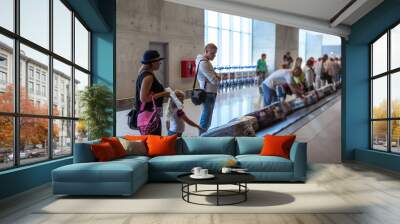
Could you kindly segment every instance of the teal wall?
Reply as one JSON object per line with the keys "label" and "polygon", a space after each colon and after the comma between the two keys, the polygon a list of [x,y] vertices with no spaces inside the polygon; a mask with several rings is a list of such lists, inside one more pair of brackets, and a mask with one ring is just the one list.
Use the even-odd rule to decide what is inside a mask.
{"label": "teal wall", "polygon": [[[91,40],[92,46],[92,50],[91,54],[92,60],[91,69],[93,74],[92,79],[92,83],[102,83],[106,85],[111,89],[115,97],[115,44],[116,0],[66,0],[83,20],[92,32],[92,36]],[[0,172],[0,199],[22,192],[47,183],[51,181],[51,171],[56,168],[62,166],[72,163],[72,157],[26,166],[10,170]],[[115,109],[114,107],[113,126],[109,131],[115,134]]]}
{"label": "teal wall", "polygon": [[72,158],[64,158],[64,159],[49,161],[42,163],[18,168],[1,172],[0,175],[1,190],[0,191],[0,199],[22,192],[41,185],[48,183],[51,179],[51,171],[56,168],[62,166],[67,165],[72,163]]}
{"label": "teal wall", "polygon": [[116,0],[99,0],[97,6],[106,23],[108,27],[108,32],[98,31],[93,31],[91,40],[92,48],[92,67],[91,67],[93,76],[91,81],[94,83],[100,83],[105,85],[109,87],[112,91],[114,100],[113,115],[112,119],[113,121],[113,126],[109,130],[111,135],[115,136],[116,132],[116,108],[115,104],[116,100],[116,84],[115,69],[116,59],[115,55],[116,45]]}
{"label": "teal wall", "polygon": [[[400,162],[399,157],[392,155],[389,160],[387,155],[383,156],[378,152],[369,150],[369,130],[370,126],[369,121],[369,107],[370,103],[369,94],[369,44],[387,29],[400,21],[400,0],[386,0],[356,23],[351,26],[351,34],[348,40],[344,42],[345,58],[344,93],[342,96],[342,138],[344,138],[342,142],[342,154],[343,160],[356,160],[394,170],[398,169]],[[392,162],[397,160],[397,164]]]}

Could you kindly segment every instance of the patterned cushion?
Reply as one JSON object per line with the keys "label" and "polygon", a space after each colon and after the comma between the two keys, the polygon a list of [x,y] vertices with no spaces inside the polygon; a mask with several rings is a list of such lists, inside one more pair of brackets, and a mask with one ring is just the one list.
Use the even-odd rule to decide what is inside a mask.
{"label": "patterned cushion", "polygon": [[120,141],[128,156],[129,155],[136,155],[143,156],[147,155],[147,151],[146,146],[144,142],[140,140],[127,140],[123,138],[119,138]]}

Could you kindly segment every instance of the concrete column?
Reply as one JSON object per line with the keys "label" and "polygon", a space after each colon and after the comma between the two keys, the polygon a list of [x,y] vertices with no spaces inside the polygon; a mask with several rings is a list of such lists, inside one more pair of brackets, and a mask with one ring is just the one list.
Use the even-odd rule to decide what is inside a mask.
{"label": "concrete column", "polygon": [[293,58],[294,59],[298,56],[299,40],[299,29],[297,28],[280,25],[276,24],[276,33],[275,54],[275,69],[281,68],[280,67],[282,63],[283,56],[286,52],[290,51]]}

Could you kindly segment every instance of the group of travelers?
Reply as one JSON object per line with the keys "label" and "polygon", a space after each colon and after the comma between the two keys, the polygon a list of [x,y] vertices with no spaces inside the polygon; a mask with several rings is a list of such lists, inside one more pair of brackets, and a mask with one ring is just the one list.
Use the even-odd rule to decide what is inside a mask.
{"label": "group of travelers", "polygon": [[263,53],[257,63],[257,74],[261,84],[264,102],[264,105],[267,106],[275,102],[286,100],[286,95],[290,95],[295,94],[296,97],[303,99],[306,93],[313,90],[318,89],[328,84],[333,84],[340,80],[341,68],[341,62],[339,57],[329,57],[325,54],[317,60],[312,57],[308,58],[303,67],[303,58],[297,57],[294,61],[289,51],[283,57],[283,61],[281,65],[281,68],[269,74],[266,64],[262,62],[266,60],[266,54]]}
{"label": "group of travelers", "polygon": [[[146,51],[143,56],[136,83],[136,98],[135,106],[138,112],[138,124],[144,119],[148,124],[137,126],[142,135],[152,134],[153,135],[161,135],[161,120],[164,98],[169,98],[166,123],[168,135],[174,135],[181,136],[185,129],[185,123],[198,129],[200,135],[208,130],[211,124],[212,116],[216,99],[221,76],[215,72],[211,62],[216,56],[218,48],[215,44],[210,43],[205,46],[203,54],[199,54],[196,58],[196,75],[199,86],[205,93],[204,98],[201,104],[202,108],[200,118],[198,124],[187,116],[183,110],[183,104],[185,97],[185,92],[178,90],[173,91],[163,86],[154,74],[160,67],[163,59],[157,51],[151,50]],[[283,62],[280,69],[268,74],[268,67],[266,61],[267,56],[264,52],[257,62],[256,73],[263,92],[264,104],[266,106],[278,101],[284,101],[287,94],[291,95],[294,94],[299,98],[304,98],[305,94],[309,91],[320,88],[329,83],[334,83],[340,79],[340,72],[341,66],[339,58],[328,57],[328,55],[324,55],[316,60],[311,56],[307,61],[302,69],[302,58],[298,57],[294,60],[288,51],[283,57]]]}
{"label": "group of travelers", "polygon": [[[217,95],[219,84],[221,80],[221,76],[215,72],[211,62],[215,58],[218,49],[215,44],[210,43],[205,46],[203,54],[199,54],[196,59],[197,77],[200,88],[205,91],[205,96],[202,103],[202,110],[198,124],[189,118],[183,110],[183,104],[185,97],[184,92],[179,90],[171,91],[163,86],[154,74],[160,67],[163,59],[157,51],[152,50],[148,50],[144,53],[141,66],[138,73],[139,75],[136,82],[136,98],[135,106],[138,111],[138,128],[142,135],[152,134],[153,135],[161,135],[162,131],[161,129],[162,125],[161,122],[163,99],[166,97],[170,98],[168,104],[166,124],[168,135],[174,135],[181,136],[185,129],[185,123],[191,126],[196,127],[199,131],[199,135],[207,131],[211,124],[212,116]],[[149,123],[139,126],[140,120],[144,120]]]}

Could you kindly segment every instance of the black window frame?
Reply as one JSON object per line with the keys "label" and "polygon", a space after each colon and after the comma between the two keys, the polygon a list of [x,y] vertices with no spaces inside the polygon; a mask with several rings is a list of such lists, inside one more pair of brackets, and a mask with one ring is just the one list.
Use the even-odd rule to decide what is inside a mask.
{"label": "black window frame", "polygon": [[[400,154],[400,152],[393,152],[392,149],[391,128],[392,130],[391,123],[393,121],[400,121],[400,117],[392,117],[391,104],[391,77],[400,71],[400,67],[395,68],[391,70],[391,30],[399,25],[400,27],[400,21],[393,24],[368,44],[369,48],[369,149],[375,151],[390,153],[395,154]],[[373,81],[382,77],[386,77],[387,93],[387,114],[386,118],[373,118]],[[385,72],[379,74],[373,75],[373,44],[386,34],[387,36],[387,64],[387,68]],[[387,121],[386,127],[387,125],[386,151],[380,150],[374,148],[373,127],[373,122],[378,121]]]}
{"label": "black window frame", "polygon": [[[0,168],[0,172],[17,168],[69,157],[73,156],[75,139],[75,131],[76,123],[80,118],[75,116],[75,91],[75,69],[76,69],[88,75],[89,79],[88,85],[92,86],[91,51],[92,48],[91,43],[92,31],[80,16],[72,8],[65,0],[58,0],[67,8],[71,11],[71,59],[67,59],[53,51],[53,0],[48,0],[49,4],[49,45],[48,49],[39,45],[20,35],[20,0],[14,0],[13,3],[14,16],[13,14],[14,30],[12,31],[0,26],[0,34],[13,40],[13,64],[11,69],[14,81],[14,108],[13,112],[4,112],[0,111],[0,116],[9,117],[13,118],[13,166]],[[48,105],[49,109],[47,115],[29,114],[20,112],[20,43],[48,56],[49,60],[48,65],[48,84],[47,88],[48,94]],[[20,159],[20,119],[25,117],[28,118],[42,118],[47,119],[48,127],[48,134],[47,139],[48,143],[48,157],[37,162],[21,164]],[[53,116],[53,58],[71,67],[71,87],[72,97],[71,101],[72,109],[70,116]],[[62,120],[71,121],[72,126],[71,141],[71,154],[54,157],[53,152],[54,152],[52,143],[53,121]],[[75,17],[83,25],[88,32],[88,70],[75,63]],[[29,80],[29,74],[25,74]]]}

